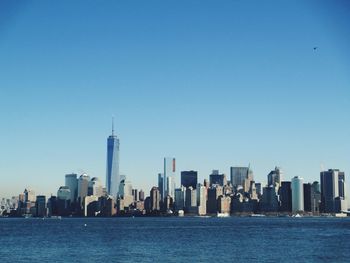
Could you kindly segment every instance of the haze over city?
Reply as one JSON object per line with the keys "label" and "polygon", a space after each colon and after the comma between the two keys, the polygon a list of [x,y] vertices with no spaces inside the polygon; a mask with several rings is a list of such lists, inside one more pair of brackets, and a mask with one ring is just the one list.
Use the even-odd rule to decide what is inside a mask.
{"label": "haze over city", "polygon": [[1,119],[0,154],[0,198],[16,195],[28,187],[39,193],[48,195],[57,191],[57,187],[63,184],[65,174],[72,172],[88,174],[106,180],[106,139],[111,133],[111,118],[115,118],[115,132],[120,140],[120,171],[138,188],[147,191],[157,183],[157,174],[163,170],[163,156],[175,156],[177,161],[177,185],[180,171],[193,169],[198,171],[200,182],[215,168],[228,175],[230,166],[250,164],[257,181],[266,182],[266,176],[276,166],[282,167],[286,180],[298,175],[310,182],[319,179],[320,169],[339,168],[349,175],[350,93],[349,57],[350,51],[349,4],[345,1],[316,1],[270,2],[219,1],[182,1],[170,2],[156,1],[150,6],[146,1],[101,3],[74,1],[15,3],[6,0],[0,4],[0,115]]}

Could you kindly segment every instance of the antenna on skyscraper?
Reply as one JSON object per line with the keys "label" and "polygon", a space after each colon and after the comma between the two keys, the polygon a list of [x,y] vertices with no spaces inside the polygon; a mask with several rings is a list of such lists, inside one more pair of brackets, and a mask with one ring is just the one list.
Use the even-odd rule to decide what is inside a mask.
{"label": "antenna on skyscraper", "polygon": [[112,136],[114,136],[114,116],[112,116]]}

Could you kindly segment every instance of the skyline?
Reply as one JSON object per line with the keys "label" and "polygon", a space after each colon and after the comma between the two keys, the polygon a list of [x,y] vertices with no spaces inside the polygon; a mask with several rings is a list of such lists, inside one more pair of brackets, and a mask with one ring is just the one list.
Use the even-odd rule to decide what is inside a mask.
{"label": "skyline", "polygon": [[319,181],[321,165],[325,168],[338,168],[349,174],[350,125],[348,114],[350,106],[349,48],[350,44],[349,5],[345,2],[316,1],[285,3],[274,1],[263,3],[253,1],[249,3],[225,1],[219,4],[213,1],[165,3],[156,0],[150,4],[140,2],[136,4],[107,2],[98,5],[91,2],[73,2],[65,1],[53,3],[38,1],[28,4],[17,4],[3,1],[0,10],[0,116],[2,120],[0,142],[0,197],[16,195],[29,187],[37,193],[54,194],[58,185],[64,185],[63,175],[72,172],[80,173],[85,172],[104,181],[106,168],[106,148],[105,141],[109,134],[111,116],[115,116],[116,134],[120,140],[120,173],[146,191],[157,184],[157,176],[163,169],[163,157],[174,156],[177,161],[176,184],[180,182],[180,170],[197,170],[201,181],[215,168],[228,175],[230,166],[246,166],[250,163],[257,181],[266,182],[267,174],[276,166],[282,167],[286,181],[298,175],[306,181]]}

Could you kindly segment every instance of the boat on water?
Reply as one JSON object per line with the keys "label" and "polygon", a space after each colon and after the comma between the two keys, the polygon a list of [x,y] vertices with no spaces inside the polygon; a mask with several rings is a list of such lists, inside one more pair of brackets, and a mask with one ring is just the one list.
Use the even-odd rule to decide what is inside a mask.
{"label": "boat on water", "polygon": [[230,214],[228,213],[219,213],[218,211],[217,216],[217,217],[221,217],[219,218],[226,217],[230,217]]}
{"label": "boat on water", "polygon": [[299,214],[296,214],[291,216],[294,217],[298,218],[303,217]]}
{"label": "boat on water", "polygon": [[263,214],[251,214],[250,217],[265,217],[265,215]]}

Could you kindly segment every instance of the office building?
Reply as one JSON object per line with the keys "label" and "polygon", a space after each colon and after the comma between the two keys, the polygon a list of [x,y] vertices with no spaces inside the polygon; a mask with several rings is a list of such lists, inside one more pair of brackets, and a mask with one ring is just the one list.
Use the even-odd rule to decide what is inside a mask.
{"label": "office building", "polygon": [[168,195],[166,196],[170,196],[173,200],[175,196],[175,185],[174,176],[168,176],[167,179],[167,191]]}
{"label": "office building", "polygon": [[210,186],[217,185],[223,186],[227,185],[227,181],[226,176],[225,174],[221,174],[220,175],[219,170],[213,170],[209,177],[210,181]]}
{"label": "office building", "polygon": [[172,196],[170,197],[174,198],[175,186],[175,178],[176,166],[176,162],[175,158],[166,157],[168,158],[164,158],[164,164],[163,183],[163,190],[164,194],[163,198],[167,195]]}
{"label": "office building", "polygon": [[291,212],[292,210],[292,197],[291,182],[289,181],[282,181],[281,184],[281,186],[278,191],[280,200],[280,211],[283,212]]}
{"label": "office building", "polygon": [[244,181],[245,179],[254,180],[253,175],[253,173],[250,167],[230,167],[230,177],[231,183],[236,189],[238,186],[242,186],[244,185]]}
{"label": "office building", "polygon": [[221,194],[218,199],[218,211],[219,213],[230,214],[231,208],[231,197],[227,196],[222,196]]}
{"label": "office building", "polygon": [[143,190],[141,189],[139,192],[138,197],[139,195],[139,201],[144,201],[145,199],[145,195]]}
{"label": "office building", "polygon": [[98,177],[93,177],[90,181],[88,185],[88,195],[92,195],[97,196],[99,197],[103,195],[103,186],[101,182]]}
{"label": "office building", "polygon": [[187,189],[186,187],[185,202],[185,211],[188,213],[197,213],[197,194],[196,189],[191,188],[193,187],[188,187]]}
{"label": "office building", "polygon": [[139,201],[138,196],[138,190],[136,189],[132,189],[133,201],[135,202]]}
{"label": "office building", "polygon": [[133,202],[134,196],[133,198],[132,189],[132,185],[130,181],[122,180],[120,183],[119,197],[123,199],[124,201],[124,207],[129,207]]}
{"label": "office building", "polygon": [[315,181],[311,186],[311,212],[315,214],[319,214],[320,213],[321,199],[321,195],[320,186],[319,182]]}
{"label": "office building", "polygon": [[208,189],[208,193],[207,208],[207,213],[214,214],[212,213],[217,213],[218,209],[218,200],[219,196],[223,195],[223,187],[218,185],[214,185]]}
{"label": "office building", "polygon": [[186,188],[184,186],[180,186],[182,187],[175,189],[175,209],[176,211],[183,210],[184,210],[185,206],[185,194]]}
{"label": "office building", "polygon": [[81,206],[83,202],[85,197],[88,196],[88,189],[90,178],[87,174],[83,174],[79,177],[78,182],[78,195],[77,193],[78,200],[80,204]]}
{"label": "office building", "polygon": [[198,184],[197,187],[196,192],[197,190],[197,199],[198,215],[206,215],[207,211],[207,189],[204,185]]}
{"label": "office building", "polygon": [[345,183],[345,174],[337,169],[329,169],[328,171],[324,171],[320,173],[321,185],[321,196],[322,212],[327,213],[339,213],[341,210],[346,209]]}
{"label": "office building", "polygon": [[277,212],[279,209],[279,200],[278,195],[274,186],[268,186],[263,188],[263,194],[260,201],[260,210],[263,212]]}
{"label": "office building", "polygon": [[278,188],[279,187],[281,186],[282,175],[282,171],[280,167],[275,167],[275,169],[271,171],[268,175],[268,186],[272,186],[271,185]]}
{"label": "office building", "polygon": [[106,189],[107,193],[115,198],[118,196],[119,186],[121,179],[119,171],[119,151],[120,143],[118,138],[114,133],[114,123],[112,123],[112,134],[108,137],[107,142],[107,158],[106,181]]}
{"label": "office building", "polygon": [[192,171],[193,170],[189,171],[182,171],[181,174],[181,185],[187,188],[189,187],[193,187],[191,188],[196,189],[197,185],[198,177],[198,172],[196,171]]}
{"label": "office building", "polygon": [[36,216],[39,217],[46,217],[47,215],[46,201],[46,197],[42,195],[38,195],[36,198]]}
{"label": "office building", "polygon": [[155,212],[160,211],[160,201],[161,201],[160,197],[160,193],[158,187],[152,187],[151,191],[150,192],[150,210]]}
{"label": "office building", "polygon": [[166,194],[165,195],[164,180],[164,175],[163,173],[159,173],[158,176],[158,188],[160,192],[161,199],[163,199],[164,198]]}
{"label": "office building", "polygon": [[311,184],[309,183],[304,183],[303,186],[304,203],[304,211],[306,212],[310,212],[312,211],[312,207],[311,192]]}
{"label": "office building", "polygon": [[292,212],[295,213],[303,212],[304,210],[304,195],[303,184],[303,180],[301,177],[297,176],[296,176],[292,179],[291,183],[292,195]]}
{"label": "office building", "polygon": [[73,173],[69,174],[66,174],[65,177],[65,186],[67,186],[70,190],[71,196],[70,198],[71,202],[75,202],[77,199],[78,187],[78,183],[77,174]]}

